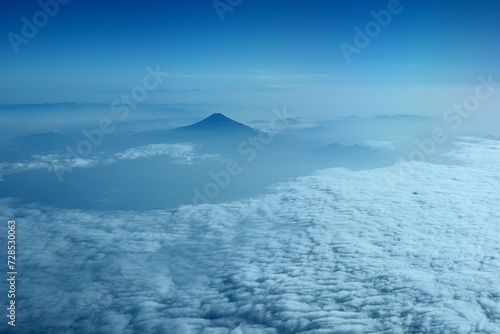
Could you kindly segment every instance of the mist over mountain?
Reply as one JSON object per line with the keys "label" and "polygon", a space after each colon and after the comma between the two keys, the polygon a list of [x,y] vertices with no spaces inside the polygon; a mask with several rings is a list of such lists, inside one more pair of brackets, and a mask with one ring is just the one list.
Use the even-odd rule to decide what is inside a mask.
{"label": "mist over mountain", "polygon": [[[4,147],[2,157],[2,187],[0,195],[20,198],[26,201],[73,208],[109,207],[115,209],[155,209],[193,203],[196,189],[201,189],[208,183],[213,182],[213,175],[225,172],[228,162],[233,162],[241,172],[209,202],[222,202],[231,199],[259,194],[275,183],[311,173],[315,170],[335,166],[356,169],[379,167],[394,163],[401,152],[392,148],[390,133],[385,141],[366,141],[371,136],[368,124],[370,120],[361,119],[348,126],[341,121],[326,123],[319,127],[289,128],[289,124],[296,125],[298,121],[285,118],[267,123],[266,128],[274,125],[274,132],[267,129],[258,130],[231,119],[220,112],[183,126],[151,131],[141,131],[101,133],[95,128],[88,128],[83,131],[54,131],[17,137]],[[356,141],[350,142],[345,140],[344,134],[352,133],[357,128]],[[50,185],[55,191],[49,196],[37,190]],[[175,187],[175,192],[169,191],[170,187]]]}

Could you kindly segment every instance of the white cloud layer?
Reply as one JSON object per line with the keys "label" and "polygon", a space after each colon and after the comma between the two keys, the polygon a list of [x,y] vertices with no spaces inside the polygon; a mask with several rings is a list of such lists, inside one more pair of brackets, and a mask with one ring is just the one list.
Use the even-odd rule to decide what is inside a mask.
{"label": "white cloud layer", "polygon": [[166,156],[172,158],[172,162],[182,164],[191,164],[205,160],[214,160],[219,157],[215,154],[199,154],[195,153],[195,148],[192,144],[179,143],[177,144],[152,144],[128,149],[122,152],[115,154],[114,157],[119,160],[126,159],[134,159],[145,158],[153,156]]}
{"label": "white cloud layer", "polygon": [[394,145],[392,142],[388,141],[374,141],[370,140],[366,142],[366,145],[370,147],[382,149],[387,150],[394,150]]}
{"label": "white cloud layer", "polygon": [[97,159],[93,158],[67,158],[60,154],[48,154],[44,155],[32,155],[29,160],[18,162],[8,162],[0,163],[0,182],[4,175],[18,173],[35,170],[44,170],[52,172],[56,170],[64,170],[76,168],[87,168],[95,166],[99,163]]}
{"label": "white cloud layer", "polygon": [[[500,333],[500,224],[498,179],[500,162],[500,142],[482,140],[462,144],[454,154],[467,160],[467,164],[457,165],[414,164],[411,175],[399,174],[396,166],[356,172],[340,169],[325,170],[293,182],[276,185],[270,195],[218,205],[182,206],[173,211],[121,212],[87,212],[25,206],[16,209],[8,199],[0,203],[5,216],[17,218],[19,250],[19,321],[16,330],[20,333],[41,331],[57,333],[401,333]],[[388,187],[384,180],[392,176],[400,177]],[[136,157],[133,151],[123,157]]]}
{"label": "white cloud layer", "polygon": [[35,170],[45,170],[51,172],[58,170],[68,170],[76,168],[88,168],[93,167],[101,163],[109,164],[118,162],[120,160],[141,159],[156,156],[164,156],[170,158],[172,163],[179,164],[193,164],[205,161],[210,161],[218,159],[218,155],[214,154],[198,154],[193,144],[181,143],[176,144],[151,144],[128,149],[122,152],[116,153],[106,158],[95,156],[88,158],[69,158],[62,154],[33,155],[29,160],[18,162],[8,162],[0,163],[0,182],[5,175]]}

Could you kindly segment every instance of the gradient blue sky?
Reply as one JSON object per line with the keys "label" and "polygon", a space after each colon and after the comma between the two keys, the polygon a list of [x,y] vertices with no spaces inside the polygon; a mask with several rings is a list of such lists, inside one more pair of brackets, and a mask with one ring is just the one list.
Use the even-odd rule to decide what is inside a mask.
{"label": "gradient blue sky", "polygon": [[0,104],[75,102],[111,103],[116,97],[140,83],[145,74],[145,67],[159,64],[162,70],[171,74],[157,91],[148,95],[146,103],[222,103],[238,105],[268,107],[293,106],[299,114],[328,115],[387,113],[439,114],[454,101],[460,101],[473,91],[478,76],[492,74],[496,82],[500,75],[500,48],[498,43],[500,4],[497,0],[473,1],[401,0],[402,12],[394,16],[389,24],[348,64],[339,47],[340,42],[353,43],[355,25],[363,28],[372,19],[369,11],[386,9],[388,1],[355,1],[351,0],[291,1],[244,0],[220,21],[211,0],[183,0],[115,1],[73,0],[59,8],[59,13],[15,54],[7,36],[8,32],[21,33],[23,15],[30,20],[40,8],[36,1],[3,0],[0,6],[1,53]]}

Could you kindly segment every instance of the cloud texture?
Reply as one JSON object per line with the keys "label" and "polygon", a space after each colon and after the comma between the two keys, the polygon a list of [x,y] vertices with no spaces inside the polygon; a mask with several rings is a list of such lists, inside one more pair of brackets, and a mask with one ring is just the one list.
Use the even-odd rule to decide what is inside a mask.
{"label": "cloud texture", "polygon": [[90,168],[102,163],[110,164],[123,160],[141,159],[158,156],[163,156],[169,158],[173,164],[193,164],[205,161],[211,161],[219,159],[216,154],[198,154],[194,145],[186,143],[177,143],[175,144],[151,144],[127,149],[124,151],[113,154],[107,157],[93,156],[89,158],[69,158],[66,154],[55,153],[40,155],[32,155],[30,160],[18,162],[6,162],[0,163],[0,182],[5,175],[35,170],[45,170],[51,172],[58,170],[68,170],[76,168]]}
{"label": "cloud texture", "polygon": [[[218,205],[183,206],[171,211],[145,211],[88,212],[31,206],[16,207],[12,200],[4,199],[0,204],[3,215],[17,218],[19,250],[19,315],[17,332],[74,333],[438,333],[500,333],[500,215],[497,208],[500,197],[498,182],[500,141],[475,140],[460,144],[454,154],[455,158],[466,157],[468,164],[442,165],[419,163],[413,165],[411,175],[399,174],[397,166],[354,172],[343,169],[324,170],[292,182],[275,185],[269,195]],[[387,186],[384,180],[397,175],[397,180]]]}

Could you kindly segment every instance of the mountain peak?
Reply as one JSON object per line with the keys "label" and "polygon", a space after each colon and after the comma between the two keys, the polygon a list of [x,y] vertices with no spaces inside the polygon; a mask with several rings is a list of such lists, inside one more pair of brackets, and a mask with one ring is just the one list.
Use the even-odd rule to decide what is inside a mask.
{"label": "mountain peak", "polygon": [[182,128],[183,129],[202,131],[223,131],[227,132],[232,131],[236,132],[239,131],[248,131],[253,129],[241,123],[235,121],[229,118],[221,113],[213,113],[213,114],[200,121],[196,123]]}
{"label": "mountain peak", "polygon": [[221,113],[213,113],[213,114],[207,117],[207,118],[218,117],[229,118],[227,117]]}
{"label": "mountain peak", "polygon": [[225,122],[229,121],[236,122],[221,113],[214,113],[207,117],[203,120],[201,121],[210,121],[221,122]]}

